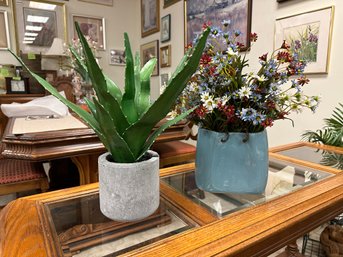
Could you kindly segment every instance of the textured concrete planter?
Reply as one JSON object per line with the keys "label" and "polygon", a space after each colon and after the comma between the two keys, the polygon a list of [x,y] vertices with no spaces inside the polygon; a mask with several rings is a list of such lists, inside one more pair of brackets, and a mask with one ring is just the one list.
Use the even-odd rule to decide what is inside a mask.
{"label": "textured concrete planter", "polygon": [[107,217],[113,220],[122,221],[130,221],[142,219],[152,214],[159,207],[159,157],[157,153],[152,151],[148,151],[149,158],[143,161],[134,163],[117,163],[108,161],[109,153],[106,153],[100,156],[98,160],[99,170],[99,180],[100,208],[102,213]]}

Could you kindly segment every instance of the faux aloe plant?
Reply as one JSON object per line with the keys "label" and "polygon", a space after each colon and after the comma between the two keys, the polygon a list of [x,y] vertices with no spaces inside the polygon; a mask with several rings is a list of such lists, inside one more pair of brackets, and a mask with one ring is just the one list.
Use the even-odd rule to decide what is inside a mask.
{"label": "faux aloe plant", "polygon": [[157,60],[154,58],[147,62],[141,70],[140,58],[138,54],[133,58],[128,36],[125,32],[124,37],[126,59],[125,80],[125,90],[123,94],[116,84],[104,75],[100,67],[99,67],[85,38],[82,34],[78,24],[76,23],[76,29],[82,45],[85,59],[81,60],[80,56],[71,48],[72,53],[84,70],[87,71],[91,80],[96,93],[96,98],[85,100],[91,112],[89,113],[60,95],[56,89],[41,77],[29,70],[22,60],[12,53],[18,60],[41,85],[48,91],[66,105],[90,126],[95,132],[111,155],[115,162],[124,163],[130,163],[139,161],[145,154],[154,142],[157,137],[168,127],[178,122],[186,117],[192,110],[182,114],[174,119],[167,122],[154,131],[155,125],[166,116],[177,98],[184,88],[191,75],[195,72],[202,54],[209,33],[209,29],[205,30],[194,47],[188,50],[173,74],[166,89],[155,102],[150,103],[150,78]]}

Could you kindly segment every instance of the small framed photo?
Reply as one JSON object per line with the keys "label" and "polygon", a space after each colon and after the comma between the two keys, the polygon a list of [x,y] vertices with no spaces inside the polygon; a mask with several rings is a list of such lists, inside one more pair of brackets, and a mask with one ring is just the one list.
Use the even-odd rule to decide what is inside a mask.
{"label": "small framed photo", "polygon": [[7,94],[25,94],[29,93],[29,78],[24,78],[6,77],[6,88]]}
{"label": "small framed photo", "polygon": [[[141,45],[140,49],[140,53],[141,63],[142,66],[151,59],[155,57],[156,59],[157,57],[157,64],[159,59],[158,53],[159,45],[158,40],[156,40],[142,45]],[[153,70],[152,76],[158,76],[159,74],[159,65],[156,65],[154,71]]]}
{"label": "small framed photo", "polygon": [[125,51],[123,50],[114,49],[110,49],[110,65],[115,65],[124,66],[126,64],[125,55]]}
{"label": "small framed photo", "polygon": [[45,79],[47,81],[50,83],[52,83],[56,80],[57,76],[57,71],[53,70],[46,70]]}
{"label": "small framed photo", "polygon": [[10,48],[10,41],[9,34],[8,19],[7,12],[5,11],[0,11],[0,31],[2,31],[2,33],[0,35],[0,50],[4,50]]}
{"label": "small framed photo", "polygon": [[279,48],[282,44],[284,39],[289,44],[291,50],[301,47],[300,58],[308,62],[305,71],[306,74],[323,73],[328,73],[328,68],[332,33],[334,6],[324,8],[290,16],[277,19],[275,25],[275,40],[274,49]]}
{"label": "small framed photo", "polygon": [[78,38],[74,23],[77,21],[80,27],[81,31],[85,37],[89,37],[89,39],[96,43],[98,51],[99,50],[105,50],[106,48],[105,31],[105,19],[100,17],[81,16],[77,15],[73,15],[73,38]]}
{"label": "small framed photo", "polygon": [[171,65],[171,45],[166,45],[168,46],[161,47],[160,50],[160,63],[161,67],[170,67]]}
{"label": "small framed photo", "polygon": [[8,0],[0,0],[0,6],[8,6]]}
{"label": "small framed photo", "polygon": [[164,73],[160,75],[160,94],[162,94],[166,88],[168,84],[169,78],[169,73]]}
{"label": "small framed photo", "polygon": [[161,23],[161,42],[166,42],[170,40],[171,26],[171,15],[169,14],[163,17],[162,16]]}
{"label": "small framed photo", "polygon": [[160,29],[160,15],[159,10],[160,10],[159,6],[160,0],[141,0],[141,37],[145,37],[154,33],[158,32]]}

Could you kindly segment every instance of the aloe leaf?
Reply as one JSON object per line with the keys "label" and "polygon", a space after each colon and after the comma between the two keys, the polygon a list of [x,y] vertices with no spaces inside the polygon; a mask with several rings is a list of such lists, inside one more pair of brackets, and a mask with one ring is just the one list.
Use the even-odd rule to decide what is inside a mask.
{"label": "aloe leaf", "polygon": [[138,121],[130,126],[125,132],[123,136],[130,146],[134,154],[138,154],[139,153],[155,124],[167,115],[172,106],[175,102],[180,93],[181,93],[190,77],[196,70],[204,48],[206,43],[207,37],[211,31],[208,29],[203,32],[203,33],[196,45],[194,46],[192,54],[189,58],[185,63],[182,70],[179,70],[177,74],[175,74],[169,82],[169,84],[166,89],[160,96],[142,116]]}
{"label": "aloe leaf", "polygon": [[129,40],[127,33],[124,33],[125,53],[126,62],[125,77],[125,92],[122,99],[121,105],[124,112],[126,116],[128,121],[131,123],[135,122],[137,120],[138,116],[135,104],[135,77],[133,57]]}
{"label": "aloe leaf", "polygon": [[116,127],[119,134],[123,133],[129,125],[129,124],[117,100],[110,94],[108,94],[107,87],[107,82],[100,68],[97,63],[89,46],[79,27],[78,23],[75,23],[75,27],[81,42],[83,49],[85,57],[85,63],[87,67],[88,73],[92,81],[93,88],[95,89],[97,97],[101,103],[103,103],[104,107],[109,113],[113,118],[113,122],[112,126]]}
{"label": "aloe leaf", "polygon": [[149,108],[150,104],[150,78],[156,64],[157,60],[156,58],[152,58],[146,63],[140,72],[140,80],[141,88],[139,100],[138,105],[138,112],[140,116],[143,113]]}
{"label": "aloe leaf", "polygon": [[94,103],[96,110],[97,118],[100,127],[103,132],[106,144],[111,155],[114,161],[120,163],[131,163],[135,161],[135,159],[130,149],[127,144],[124,140],[118,133],[116,129],[112,124],[113,123],[112,119],[110,115],[107,111],[104,106],[99,103],[98,100],[94,99]]}
{"label": "aloe leaf", "polygon": [[84,120],[86,124],[90,126],[97,134],[101,136],[102,134],[98,123],[91,114],[90,114],[77,105],[71,102],[64,97],[50,84],[45,80],[36,74],[31,71],[21,59],[17,56],[9,49],[10,52],[33,77],[48,91],[54,96],[67,106],[80,117]]}
{"label": "aloe leaf", "polygon": [[162,125],[151,134],[148,139],[145,143],[142,149],[142,152],[138,155],[137,159],[140,159],[144,154],[151,146],[155,141],[158,136],[167,128],[173,125],[186,118],[196,107],[193,108],[179,115],[175,118],[171,120],[170,120]]}
{"label": "aloe leaf", "polygon": [[139,104],[141,92],[141,88],[140,73],[141,69],[140,56],[138,52],[137,52],[135,56],[134,68],[135,86],[135,99],[134,99],[136,107],[137,107],[137,113],[139,117],[140,115]]}

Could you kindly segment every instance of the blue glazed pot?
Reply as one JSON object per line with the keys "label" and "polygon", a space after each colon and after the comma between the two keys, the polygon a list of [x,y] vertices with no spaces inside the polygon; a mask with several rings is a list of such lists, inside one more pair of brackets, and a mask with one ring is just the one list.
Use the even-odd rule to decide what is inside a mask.
{"label": "blue glazed pot", "polygon": [[199,128],[197,144],[195,177],[197,186],[204,191],[220,193],[228,192],[235,193],[260,193],[264,192],[266,186],[268,174],[268,145],[267,134],[265,130],[257,133],[250,133],[247,142],[242,142],[247,137],[246,133],[233,132],[228,134],[216,132]]}

